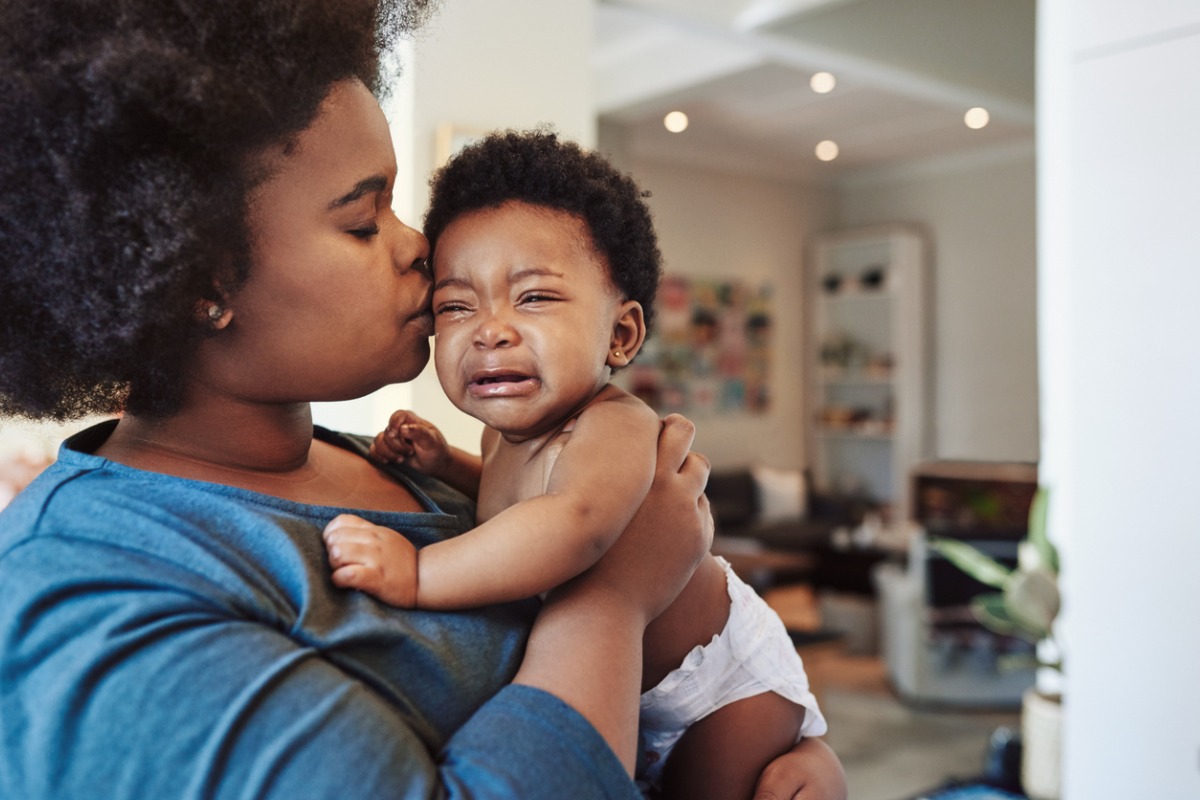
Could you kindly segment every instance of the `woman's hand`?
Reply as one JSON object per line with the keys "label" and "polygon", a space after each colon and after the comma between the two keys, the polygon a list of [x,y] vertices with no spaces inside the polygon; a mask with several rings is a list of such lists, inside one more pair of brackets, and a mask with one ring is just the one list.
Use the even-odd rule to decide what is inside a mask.
{"label": "woman's hand", "polygon": [[658,440],[655,476],[650,490],[624,533],[594,567],[550,593],[530,635],[523,664],[513,682],[539,688],[558,697],[587,718],[632,775],[635,760],[643,658],[642,641],[646,625],[675,599],[712,543],[713,523],[704,491],[710,467],[705,457],[688,453],[696,428],[678,414],[665,418]]}
{"label": "woman's hand", "polygon": [[849,794],[844,771],[834,751],[822,739],[804,738],[788,752],[780,756],[766,766],[756,785],[754,800],[846,800]]}
{"label": "woman's hand", "polygon": [[680,415],[670,415],[664,419],[659,438],[655,475],[649,492],[623,534],[595,566],[576,581],[575,589],[593,588],[615,602],[634,602],[642,609],[647,624],[668,607],[687,583],[702,557],[709,551],[714,531],[714,525],[704,491],[711,466],[704,456],[689,452],[695,433],[695,425]]}

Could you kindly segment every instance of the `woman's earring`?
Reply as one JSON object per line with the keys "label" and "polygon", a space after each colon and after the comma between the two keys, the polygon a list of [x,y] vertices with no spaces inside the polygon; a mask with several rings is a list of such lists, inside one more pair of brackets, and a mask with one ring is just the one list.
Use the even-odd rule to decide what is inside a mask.
{"label": "woman's earring", "polygon": [[623,357],[621,350],[617,350],[613,353],[615,357],[619,359]]}
{"label": "woman's earring", "polygon": [[223,330],[231,321],[233,314],[232,310],[216,302],[211,302],[204,308],[203,314],[212,330]]}

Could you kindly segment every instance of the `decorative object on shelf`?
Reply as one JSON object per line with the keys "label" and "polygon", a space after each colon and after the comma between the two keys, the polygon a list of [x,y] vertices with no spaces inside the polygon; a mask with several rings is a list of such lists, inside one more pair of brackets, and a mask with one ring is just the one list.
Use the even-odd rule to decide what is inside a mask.
{"label": "decorative object on shelf", "polygon": [[763,413],[769,409],[771,400],[770,368],[773,324],[772,288],[766,284],[754,286],[735,280],[704,280],[668,275],[662,278],[658,295],[655,331],[629,369],[619,372],[613,380],[662,413],[676,411],[692,414],[740,412]]}
{"label": "decorative object on shelf", "polygon": [[1025,692],[1022,705],[1022,731],[1023,743],[1022,780],[1025,791],[1032,800],[1057,800],[1060,796],[1060,773],[1062,724],[1061,655],[1054,638],[1054,627],[1061,601],[1058,583],[1059,562],[1057,550],[1046,534],[1047,489],[1039,488],[1029,512],[1028,538],[1019,544],[1017,568],[1008,568],[965,542],[949,539],[932,539],[931,547],[978,581],[1002,591],[978,595],[970,606],[978,621],[997,633],[1020,636],[1037,645],[1033,656],[1015,656],[1025,661],[1032,657],[1039,668],[1039,685]]}
{"label": "decorative object on shelf", "polygon": [[881,289],[885,284],[887,272],[885,266],[870,266],[862,271],[859,277],[859,285],[863,290],[875,291]]}
{"label": "decorative object on shelf", "polygon": [[834,273],[830,273],[822,278],[821,284],[824,291],[830,294],[835,294],[840,291],[842,284],[842,276]]}
{"label": "decorative object on shelf", "polygon": [[822,342],[820,350],[820,359],[823,366],[844,369],[862,369],[870,362],[872,355],[870,348],[866,343],[849,334],[842,332],[835,332]]}

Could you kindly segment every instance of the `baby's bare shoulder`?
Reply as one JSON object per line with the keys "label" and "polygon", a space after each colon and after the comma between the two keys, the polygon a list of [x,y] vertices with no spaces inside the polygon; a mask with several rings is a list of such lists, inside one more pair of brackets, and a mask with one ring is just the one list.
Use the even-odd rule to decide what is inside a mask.
{"label": "baby's bare shoulder", "polygon": [[657,413],[644,402],[621,388],[610,384],[598,393],[580,415],[581,418],[588,413],[594,410],[600,410],[601,414],[618,416],[627,420],[637,421],[641,424],[652,424],[656,429],[659,425],[660,421]]}

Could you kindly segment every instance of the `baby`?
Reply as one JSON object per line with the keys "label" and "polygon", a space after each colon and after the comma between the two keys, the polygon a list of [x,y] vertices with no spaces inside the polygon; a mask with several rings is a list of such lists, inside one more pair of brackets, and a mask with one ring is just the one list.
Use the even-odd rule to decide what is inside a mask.
{"label": "baby", "polygon": [[[480,458],[448,445],[438,429],[408,411],[397,411],[372,446],[373,457],[424,471],[477,498],[477,528],[417,551],[403,536],[347,514],[337,518],[324,531],[336,585],[364,590],[395,606],[437,609],[472,607],[539,595],[591,567],[622,532],[650,488],[660,419],[647,405],[608,382],[635,357],[647,336],[660,270],[660,253],[648,210],[636,185],[602,158],[546,132],[493,134],[463,151],[436,175],[425,229],[433,251],[436,374],[452,403],[485,424]],[[749,798],[764,766],[804,736],[823,734],[826,727],[796,652],[780,620],[722,559],[709,555],[674,604],[648,628],[644,643],[643,746],[638,778],[669,797]]]}

